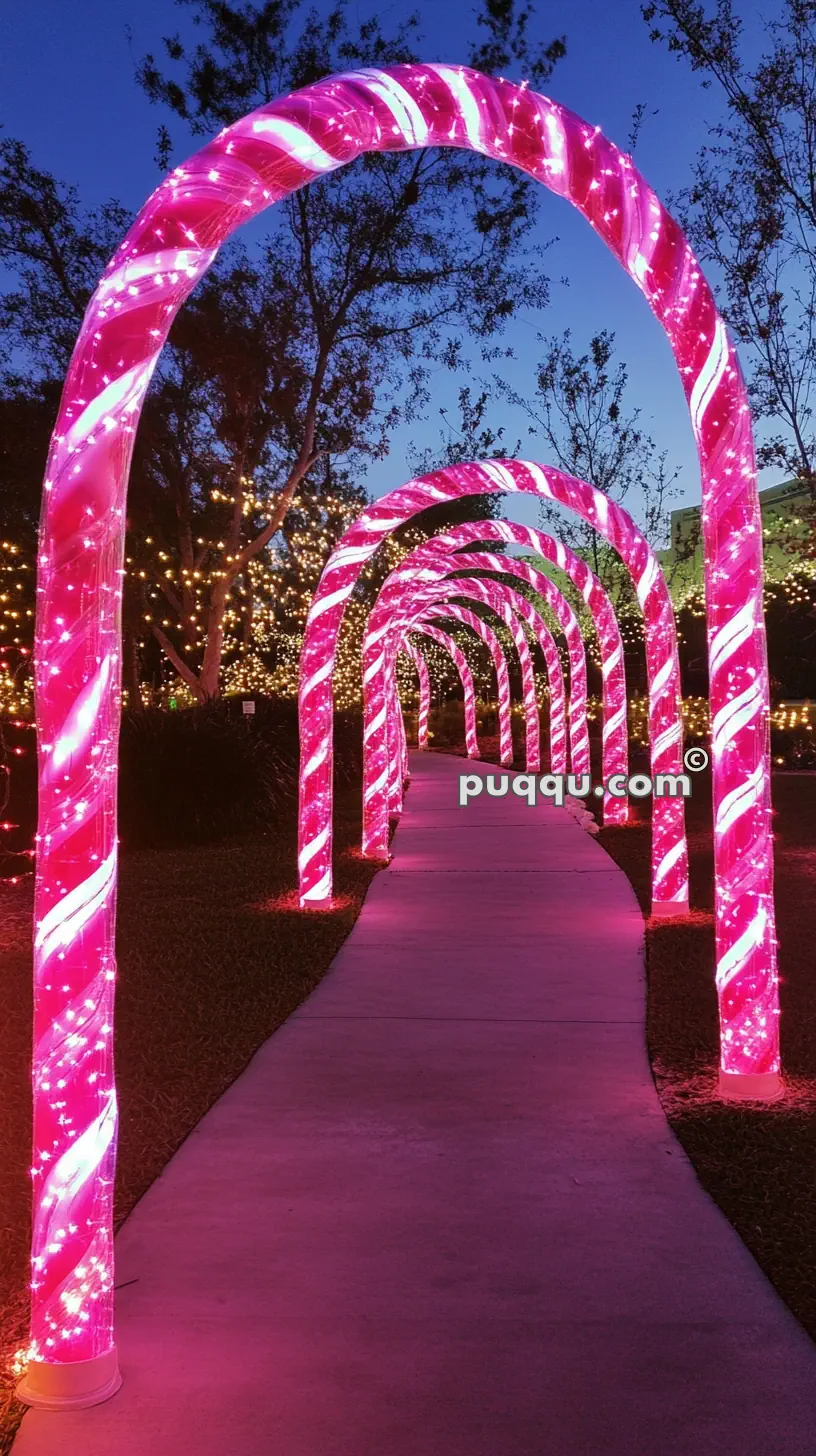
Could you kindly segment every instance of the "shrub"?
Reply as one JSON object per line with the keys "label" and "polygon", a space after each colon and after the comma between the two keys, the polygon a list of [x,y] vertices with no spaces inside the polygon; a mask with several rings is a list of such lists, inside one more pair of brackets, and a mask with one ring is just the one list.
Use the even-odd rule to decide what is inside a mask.
{"label": "shrub", "polygon": [[795,728],[771,728],[771,748],[773,767],[797,770],[816,770],[816,734],[803,725]]}
{"label": "shrub", "polygon": [[229,705],[219,704],[167,713],[157,710],[123,715],[120,743],[119,820],[123,846],[158,846],[209,842],[267,827],[295,797],[296,782],[290,743],[292,730],[275,747],[270,735],[259,733],[251,720],[238,719]]}

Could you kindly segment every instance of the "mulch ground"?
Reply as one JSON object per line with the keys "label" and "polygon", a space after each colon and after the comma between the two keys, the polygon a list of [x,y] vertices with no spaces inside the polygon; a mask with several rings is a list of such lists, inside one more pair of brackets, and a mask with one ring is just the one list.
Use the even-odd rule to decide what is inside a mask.
{"label": "mulch ground", "polygon": [[[254,1053],[319,982],[353,924],[375,869],[356,853],[360,832],[359,793],[340,796],[335,827],[336,910],[303,915],[296,907],[294,824],[282,828],[272,837],[213,847],[131,853],[122,857],[119,894],[116,1056],[121,1118],[116,1197],[117,1223],[126,1216],[205,1113],[245,1067]],[[0,1454],[8,1452],[23,1410],[14,1397],[9,1368],[14,1351],[26,1343],[30,1184],[31,938],[32,882],[0,886],[0,915],[5,932],[0,961],[4,989],[0,1070],[0,1315]]]}

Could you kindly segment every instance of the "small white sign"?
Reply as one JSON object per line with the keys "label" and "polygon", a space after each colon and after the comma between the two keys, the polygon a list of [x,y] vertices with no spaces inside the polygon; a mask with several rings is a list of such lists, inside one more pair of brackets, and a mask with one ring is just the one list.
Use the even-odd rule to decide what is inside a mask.
{"label": "small white sign", "polygon": [[255,715],[256,706],[254,700],[243,700],[242,705],[243,715]]}

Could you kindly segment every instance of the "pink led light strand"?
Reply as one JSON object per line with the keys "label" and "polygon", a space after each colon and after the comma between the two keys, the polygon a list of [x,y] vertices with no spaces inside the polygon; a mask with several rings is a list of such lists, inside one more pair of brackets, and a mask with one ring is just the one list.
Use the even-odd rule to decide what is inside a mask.
{"label": "pink led light strand", "polygon": [[[73,722],[100,749],[118,722],[120,587],[124,534],[124,504],[134,430],[157,357],[180,306],[233,230],[268,206],[367,151],[460,145],[520,168],[578,207],[638,285],[669,338],[687,397],[701,462],[712,725],[718,979],[722,1024],[722,1070],[732,1089],[769,1096],[780,1087],[767,728],[769,695],[762,601],[761,531],[749,407],[738,364],[707,284],[682,234],[630,160],[583,120],[529,89],[450,65],[411,65],[330,78],[263,107],[222,132],[162,182],[141,210],[90,302],[69,369],[49,457],[41,533],[37,633],[39,665],[37,716],[41,742],[55,745]],[[67,947],[66,992],[52,996],[38,980],[35,995],[35,1043],[47,1039],[88,984],[113,971],[115,850],[105,825],[116,813],[116,748],[110,745],[112,763],[87,813],[94,822],[59,858],[47,855],[63,813],[50,793],[41,801],[36,916],[38,927],[66,895],[76,895],[87,915],[80,951]],[[93,1401],[108,1383],[86,1388],[113,1358],[107,1190],[113,1157],[113,1082],[107,1063],[100,1079],[108,1094],[105,1127],[80,1096],[67,1098],[72,1127],[61,1124],[50,1151],[54,1164],[87,1133],[95,1148],[70,1185],[94,1184],[86,1226],[105,1248],[105,1282],[85,1308],[87,1322],[66,1307],[55,1352],[30,1367],[23,1393],[30,1402],[45,1396],[48,1374],[39,1364],[77,1364],[81,1347],[94,1349],[95,1371],[76,1370],[72,1398]],[[307,904],[331,898],[331,726],[316,714],[304,749],[303,832],[299,864]],[[55,1292],[46,1276],[33,1291],[36,1352],[47,1324],[41,1310]],[[310,660],[314,637],[304,658],[303,708],[309,719],[316,674],[333,662]],[[41,1188],[35,1184],[35,1270],[47,1253]],[[62,777],[65,800],[76,801],[78,780],[88,770],[80,752]],[[75,590],[87,572],[80,558],[87,549],[95,559],[98,593]],[[115,645],[99,652],[100,616],[112,606]],[[89,890],[88,881],[104,864],[110,885]],[[97,697],[95,685],[106,661],[111,679]],[[349,543],[341,567],[353,575]],[[71,1331],[92,1325],[81,1341]]]}

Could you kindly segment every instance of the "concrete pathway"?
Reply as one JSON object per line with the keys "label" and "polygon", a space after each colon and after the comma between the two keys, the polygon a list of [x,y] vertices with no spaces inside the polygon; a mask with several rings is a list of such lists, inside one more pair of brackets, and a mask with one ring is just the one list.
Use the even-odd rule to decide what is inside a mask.
{"label": "concrete pathway", "polygon": [[771,1289],[729,1225],[705,1195],[661,1114],[643,1048],[642,920],[625,877],[564,811],[482,796],[463,810],[456,807],[457,758],[418,754],[392,868],[375,879],[360,920],[325,980],[198,1127],[129,1219],[118,1240],[119,1344],[125,1384],[109,1404],[74,1414],[29,1413],[15,1446],[15,1456],[699,1456],[811,1456],[816,1448],[816,1350]]}

